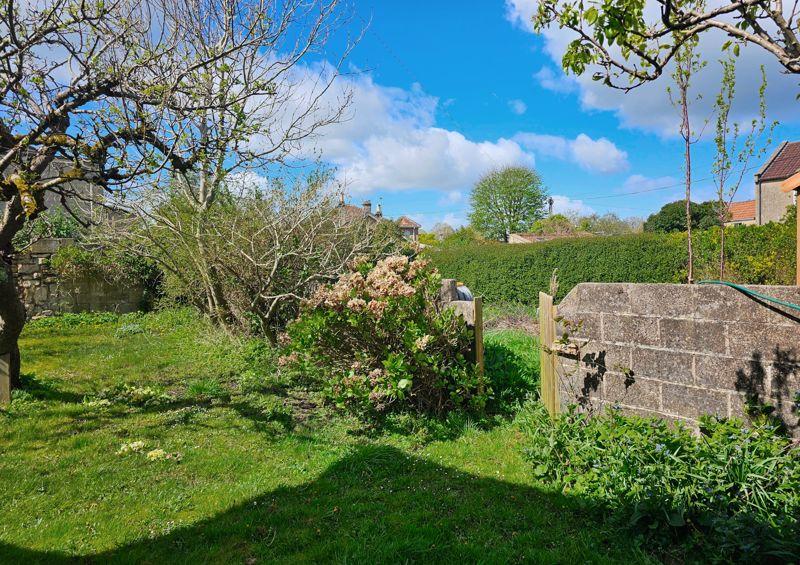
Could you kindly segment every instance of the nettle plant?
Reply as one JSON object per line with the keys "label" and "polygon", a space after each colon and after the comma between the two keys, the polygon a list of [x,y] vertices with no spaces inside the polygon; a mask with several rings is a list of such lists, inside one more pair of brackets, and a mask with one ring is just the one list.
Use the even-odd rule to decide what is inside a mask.
{"label": "nettle plant", "polygon": [[354,262],[335,284],[323,286],[302,305],[301,315],[288,329],[286,336],[290,353],[280,359],[281,364],[316,376],[321,380],[326,397],[339,408],[350,410],[364,417],[375,417],[387,412],[408,410],[437,415],[456,409],[483,410],[489,391],[484,387],[469,354],[474,334],[459,315],[444,306],[439,295],[442,276],[424,260],[409,261],[405,256],[390,256],[374,264],[362,259]]}

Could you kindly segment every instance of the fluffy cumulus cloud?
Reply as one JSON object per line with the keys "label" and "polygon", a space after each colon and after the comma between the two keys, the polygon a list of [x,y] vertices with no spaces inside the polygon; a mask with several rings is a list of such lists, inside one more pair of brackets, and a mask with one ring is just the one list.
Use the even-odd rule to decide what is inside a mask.
{"label": "fluffy cumulus cloud", "polygon": [[572,139],[550,135],[524,132],[517,135],[513,138],[524,147],[539,155],[570,161],[575,163],[585,170],[597,173],[616,173],[626,170],[629,166],[627,153],[619,148],[612,142],[605,138],[594,139],[583,133]]}
{"label": "fluffy cumulus cloud", "polygon": [[344,121],[324,127],[313,141],[304,145],[306,155],[318,154],[337,167],[339,178],[352,193],[366,193],[377,189],[396,190],[433,188],[451,192],[470,186],[487,170],[508,165],[534,165],[534,155],[515,141],[505,138],[478,141],[469,139],[459,132],[437,127],[434,119],[439,100],[425,93],[418,84],[406,89],[387,87],[375,83],[369,75],[361,74],[354,77],[338,79],[325,96],[335,101],[352,94],[352,101]]}
{"label": "fluffy cumulus cloud", "polygon": [[513,99],[508,102],[509,107],[514,114],[520,115],[524,114],[527,110],[527,105],[521,100],[517,99]]}
{"label": "fluffy cumulus cloud", "polygon": [[[543,31],[544,49],[552,61],[555,71],[546,67],[534,76],[540,85],[551,90],[562,92],[575,88],[584,109],[613,111],[623,126],[656,132],[665,136],[676,136],[678,120],[676,112],[670,102],[666,89],[670,81],[671,67],[661,79],[628,93],[606,87],[602,83],[591,80],[592,68],[579,77],[566,76],[560,69],[561,58],[568,44],[575,37],[570,30],[555,27]],[[737,60],[737,96],[733,110],[734,118],[740,121],[748,121],[757,113],[758,99],[757,83],[763,65],[768,75],[767,101],[770,117],[782,121],[797,121],[796,96],[799,91],[796,78],[784,74],[772,55],[755,46],[746,46]],[[719,47],[728,39],[724,35],[713,30],[703,35],[698,51],[708,64],[695,78],[693,85],[696,92],[706,95],[694,104],[692,115],[696,123],[703,123],[710,114],[714,96],[708,94],[717,92],[720,84],[721,70],[718,60],[724,56]],[[518,28],[533,33],[531,18],[535,14],[538,0],[506,0],[506,18]],[[657,17],[657,6],[651,2],[650,7]]]}
{"label": "fluffy cumulus cloud", "polygon": [[587,205],[582,201],[578,199],[572,199],[566,196],[560,195],[553,195],[553,212],[559,214],[584,216],[593,214],[595,211],[592,207]]}
{"label": "fluffy cumulus cloud", "polygon": [[[548,137],[522,134],[493,140],[472,140],[457,131],[436,126],[436,113],[440,104],[438,98],[428,95],[418,84],[406,89],[379,85],[366,73],[336,79],[319,102],[320,108],[335,107],[337,102],[346,99],[351,101],[343,120],[320,129],[313,139],[303,140],[300,153],[306,157],[319,156],[336,167],[339,181],[354,194],[384,190],[437,189],[446,192],[440,204],[456,204],[463,199],[461,191],[473,185],[481,175],[489,170],[511,165],[534,166],[537,153],[571,161],[588,171],[601,173],[616,172],[627,168],[627,155],[606,138],[593,139],[582,133],[573,139],[556,138],[554,144],[535,142]],[[519,114],[526,109],[522,101],[511,101],[521,103],[510,107]],[[552,145],[561,149],[554,151]]]}

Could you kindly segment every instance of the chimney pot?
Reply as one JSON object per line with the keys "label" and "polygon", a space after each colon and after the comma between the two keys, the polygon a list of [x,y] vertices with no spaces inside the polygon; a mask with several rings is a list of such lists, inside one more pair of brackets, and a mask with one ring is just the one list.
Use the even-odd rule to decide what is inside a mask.
{"label": "chimney pot", "polygon": [[365,213],[370,214],[371,214],[371,200],[367,200],[363,202],[362,207]]}

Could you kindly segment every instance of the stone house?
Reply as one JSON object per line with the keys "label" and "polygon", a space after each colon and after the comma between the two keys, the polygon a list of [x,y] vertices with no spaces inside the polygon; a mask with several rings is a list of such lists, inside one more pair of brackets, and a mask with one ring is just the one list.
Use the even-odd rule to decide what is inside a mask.
{"label": "stone house", "polygon": [[754,178],[755,190],[755,198],[751,200],[731,203],[730,210],[731,218],[725,225],[755,224],[762,225],[772,221],[780,221],[785,214],[788,207],[796,203],[796,193],[781,191],[781,183],[796,173],[800,170],[800,142],[783,142],[756,173]]}
{"label": "stone house", "polygon": [[[345,202],[344,195],[341,195],[338,207],[339,213],[349,221],[361,218],[365,218],[374,221],[392,221],[384,218],[381,205],[379,203],[374,213],[372,209],[372,204],[370,200],[365,200],[360,207]],[[418,244],[420,225],[406,216],[402,216],[395,221],[398,226],[403,237],[413,242]]]}

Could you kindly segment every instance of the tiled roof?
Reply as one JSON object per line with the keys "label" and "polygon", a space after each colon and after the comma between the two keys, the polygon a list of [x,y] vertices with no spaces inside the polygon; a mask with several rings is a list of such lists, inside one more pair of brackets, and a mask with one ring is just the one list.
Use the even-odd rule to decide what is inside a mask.
{"label": "tiled roof", "polygon": [[800,142],[787,142],[781,145],[781,146],[767,163],[760,174],[760,180],[765,181],[785,179],[800,171]]}
{"label": "tiled roof", "polygon": [[348,204],[342,204],[337,207],[341,215],[348,220],[357,220],[363,218],[369,218],[374,220],[378,219],[372,214],[367,213],[363,207],[356,206]]}
{"label": "tiled roof", "polygon": [[733,202],[728,206],[729,214],[729,221],[734,222],[750,220],[754,220],[756,216],[756,200],[747,200],[749,201]]}
{"label": "tiled roof", "polygon": [[397,221],[397,223],[400,227],[417,228],[421,227],[421,225],[406,216],[401,216]]}

